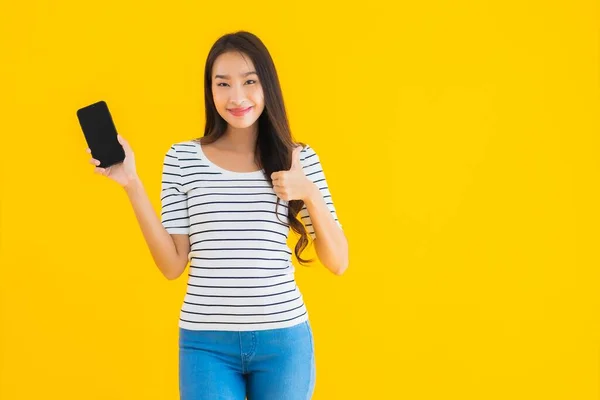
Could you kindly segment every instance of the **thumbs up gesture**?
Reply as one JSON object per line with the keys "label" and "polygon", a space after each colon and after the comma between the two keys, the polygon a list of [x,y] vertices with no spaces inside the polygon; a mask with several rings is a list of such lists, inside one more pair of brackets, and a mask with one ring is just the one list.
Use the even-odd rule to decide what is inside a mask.
{"label": "thumbs up gesture", "polygon": [[302,149],[302,146],[297,146],[293,151],[291,168],[288,170],[279,171],[271,173],[271,178],[273,182],[273,188],[278,197],[285,201],[296,200],[305,200],[311,195],[311,186],[313,182],[305,176],[300,160],[300,153]]}

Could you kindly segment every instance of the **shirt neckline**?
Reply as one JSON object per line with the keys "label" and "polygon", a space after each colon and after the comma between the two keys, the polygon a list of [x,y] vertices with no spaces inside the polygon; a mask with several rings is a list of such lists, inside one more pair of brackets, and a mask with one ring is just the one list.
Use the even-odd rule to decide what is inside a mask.
{"label": "shirt neckline", "polygon": [[221,167],[211,161],[202,150],[202,146],[200,142],[193,142],[197,145],[198,154],[210,167],[219,171],[224,174],[238,176],[264,176],[264,169],[254,171],[244,172],[238,172],[229,170]]}

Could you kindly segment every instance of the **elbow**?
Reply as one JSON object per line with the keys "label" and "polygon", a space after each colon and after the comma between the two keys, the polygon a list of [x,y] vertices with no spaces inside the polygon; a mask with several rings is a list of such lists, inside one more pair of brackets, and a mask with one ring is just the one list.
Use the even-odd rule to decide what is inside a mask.
{"label": "elbow", "polygon": [[340,276],[347,270],[349,263],[349,248],[348,243],[349,242],[345,241],[344,246],[344,250],[342,253],[342,259],[337,264],[336,262],[336,267],[333,271],[335,275]]}
{"label": "elbow", "polygon": [[175,280],[180,277],[183,271],[183,269],[177,268],[164,268],[166,269],[161,269],[161,271],[163,275],[166,279],[170,281]]}
{"label": "elbow", "polygon": [[337,276],[343,275],[347,269],[349,264],[349,257],[348,244],[345,239],[343,243],[334,245],[334,248],[339,250],[333,253],[323,248],[319,241],[315,240],[318,257],[322,264],[332,273]]}
{"label": "elbow", "polygon": [[346,263],[336,269],[334,272],[335,275],[339,276],[343,275],[346,270],[347,270],[348,266],[348,264]]}
{"label": "elbow", "polygon": [[180,276],[178,275],[169,274],[165,274],[163,275],[167,278],[166,279],[170,281],[175,280]]}
{"label": "elbow", "polygon": [[349,262],[347,256],[346,258],[340,262],[336,263],[336,264],[331,266],[329,269],[334,275],[339,276],[343,275],[346,270],[347,270]]}

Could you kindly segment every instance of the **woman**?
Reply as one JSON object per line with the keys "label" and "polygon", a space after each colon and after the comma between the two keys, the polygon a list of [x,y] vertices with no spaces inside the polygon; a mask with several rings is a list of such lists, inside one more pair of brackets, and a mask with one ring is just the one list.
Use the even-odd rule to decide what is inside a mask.
{"label": "woman", "polygon": [[302,296],[296,284],[287,238],[291,228],[301,236],[294,249],[297,259],[303,264],[309,262],[300,256],[312,237],[319,260],[333,273],[341,275],[348,265],[348,244],[341,228],[319,158],[312,147],[292,140],[276,70],[268,50],[254,34],[241,31],[220,37],[209,51],[205,67],[206,127],[202,138],[172,144],[165,154],[162,173],[161,214],[158,218],[136,172],[133,152],[125,138],[118,136],[127,156],[123,163],[104,169],[96,167],[94,171],[113,179],[125,188],[156,265],[168,279],[177,279],[190,262],[187,289],[179,317],[179,371],[180,397],[185,400],[214,399],[285,400],[310,399],[315,383],[315,363],[312,333]]}

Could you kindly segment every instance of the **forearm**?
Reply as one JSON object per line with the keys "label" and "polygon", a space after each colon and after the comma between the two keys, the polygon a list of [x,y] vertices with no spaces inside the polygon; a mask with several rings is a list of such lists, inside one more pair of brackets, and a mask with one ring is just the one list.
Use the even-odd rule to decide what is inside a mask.
{"label": "forearm", "polygon": [[177,253],[177,249],[173,240],[162,224],[153,207],[142,183],[139,177],[124,187],[132,206],[137,220],[149,249],[156,265],[166,278],[171,279],[179,275],[178,266],[180,258]]}
{"label": "forearm", "polygon": [[315,249],[321,263],[334,274],[341,275],[346,269],[348,265],[348,243],[343,231],[338,225],[334,218],[317,186],[313,183],[309,196],[304,200],[315,232]]}

